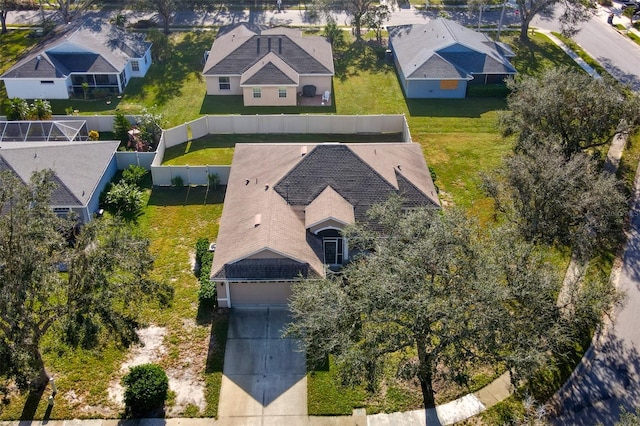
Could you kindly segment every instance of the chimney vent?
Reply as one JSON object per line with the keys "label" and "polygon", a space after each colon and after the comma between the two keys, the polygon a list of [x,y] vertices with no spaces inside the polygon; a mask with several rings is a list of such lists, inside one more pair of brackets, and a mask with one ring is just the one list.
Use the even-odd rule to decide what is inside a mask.
{"label": "chimney vent", "polygon": [[280,37],[278,41],[279,42],[278,45],[279,45],[278,49],[278,53],[281,54],[282,54],[282,40]]}
{"label": "chimney vent", "polygon": [[268,41],[268,52],[271,52],[271,39],[269,36]]}
{"label": "chimney vent", "polygon": [[259,213],[255,215],[254,220],[254,227],[256,227],[260,225],[261,223],[261,214]]}
{"label": "chimney vent", "polygon": [[302,146],[300,150],[301,156],[305,156],[307,153],[307,146]]}
{"label": "chimney vent", "polygon": [[260,38],[257,38],[257,53],[260,54]]}

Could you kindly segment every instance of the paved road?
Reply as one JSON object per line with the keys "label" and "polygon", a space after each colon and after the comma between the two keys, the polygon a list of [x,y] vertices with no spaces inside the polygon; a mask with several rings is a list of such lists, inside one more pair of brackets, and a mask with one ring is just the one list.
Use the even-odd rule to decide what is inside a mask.
{"label": "paved road", "polygon": [[[586,52],[604,66],[607,71],[620,81],[629,84],[636,91],[640,90],[640,46],[618,32],[606,22],[607,16],[611,10],[618,15],[614,20],[615,25],[619,23],[625,25],[629,24],[628,18],[620,16],[621,11],[620,4],[616,3],[613,8],[599,8],[598,13],[587,22],[580,25],[581,29],[573,38]],[[559,32],[559,25],[555,16],[535,17],[533,25]]]}

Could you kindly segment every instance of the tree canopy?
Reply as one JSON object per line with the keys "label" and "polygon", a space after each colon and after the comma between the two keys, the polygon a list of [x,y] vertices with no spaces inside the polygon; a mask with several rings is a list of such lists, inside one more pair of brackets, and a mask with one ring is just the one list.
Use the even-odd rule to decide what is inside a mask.
{"label": "tree canopy", "polygon": [[[344,231],[350,247],[364,253],[345,267],[340,275],[317,281],[307,280],[294,285],[290,306],[294,320],[289,326],[288,334],[301,338],[310,360],[317,362],[332,354],[346,383],[357,383],[365,379],[371,389],[375,387],[383,365],[391,355],[401,360],[397,370],[404,377],[415,377],[420,381],[425,408],[433,407],[435,403],[433,384],[438,377],[464,384],[475,362],[504,363],[511,372],[514,380],[530,377],[536,369],[548,362],[553,354],[562,353],[575,339],[575,317],[563,316],[555,298],[561,281],[534,246],[519,239],[514,231],[502,230],[490,235],[483,234],[475,222],[459,211],[418,210],[403,214],[400,202],[393,199],[372,209],[369,216],[375,225],[355,224]],[[590,318],[586,314],[579,317],[597,323],[600,314]],[[577,307],[575,312],[589,312]],[[579,303],[581,298],[573,298],[572,302]]]}
{"label": "tree canopy", "polygon": [[540,14],[552,14],[557,5],[561,7],[562,11],[558,19],[562,28],[562,32],[568,35],[575,33],[579,23],[586,21],[591,17],[596,10],[591,2],[587,0],[516,0],[518,10],[521,21],[520,41],[528,41],[528,34],[529,26],[534,17]]}
{"label": "tree canopy", "polygon": [[0,351],[0,357],[4,356],[6,362],[1,363],[0,374],[13,379],[22,386],[32,383],[42,387],[49,380],[40,346],[43,337],[49,333],[54,333],[72,346],[95,347],[102,339],[111,338],[125,346],[137,340],[136,329],[139,325],[139,308],[144,301],[157,300],[167,304],[172,296],[172,287],[152,281],[148,276],[153,264],[147,241],[135,235],[127,225],[115,219],[101,218],[79,226],[73,218],[58,218],[49,207],[50,194],[55,185],[50,171],[36,172],[26,185],[12,172],[2,171],[0,177],[0,327]]}
{"label": "tree canopy", "polygon": [[368,23],[377,29],[384,21],[388,20],[390,7],[386,5],[381,8],[376,0],[340,0],[336,1],[330,0],[313,0],[317,8],[329,15],[333,11],[340,11],[345,13],[350,17],[355,37],[359,42],[362,38],[361,31],[363,24]]}
{"label": "tree canopy", "polygon": [[539,145],[551,139],[560,142],[562,151],[568,156],[576,152],[603,145],[611,141],[620,125],[626,123],[628,129],[637,123],[640,112],[637,97],[623,92],[615,85],[602,80],[597,80],[586,74],[565,68],[555,68],[547,70],[538,76],[520,76],[515,79],[506,81],[511,93],[508,98],[508,110],[500,114],[500,125],[505,135],[516,134],[518,138],[516,150],[522,151],[531,145]]}
{"label": "tree canopy", "polygon": [[601,173],[599,164],[585,153],[579,152],[573,154],[567,159],[555,144],[531,147],[526,153],[516,153],[506,159],[503,167],[491,176],[484,177],[483,188],[495,201],[496,210],[515,226],[523,237],[532,242],[570,247],[583,259],[587,259],[598,250],[613,248],[619,241],[627,210],[626,198],[615,176]]}

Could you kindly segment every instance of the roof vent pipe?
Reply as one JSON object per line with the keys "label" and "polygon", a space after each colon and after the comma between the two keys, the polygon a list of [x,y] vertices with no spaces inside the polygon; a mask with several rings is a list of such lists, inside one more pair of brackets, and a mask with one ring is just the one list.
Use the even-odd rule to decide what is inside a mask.
{"label": "roof vent pipe", "polygon": [[256,227],[260,225],[261,223],[261,214],[259,213],[255,215],[254,220],[254,227]]}
{"label": "roof vent pipe", "polygon": [[257,38],[257,52],[259,55],[260,51],[260,38]]}
{"label": "roof vent pipe", "polygon": [[269,36],[268,41],[268,52],[272,51],[271,50],[271,39]]}
{"label": "roof vent pipe", "polygon": [[307,153],[307,146],[302,146],[300,150],[301,156],[305,156]]}
{"label": "roof vent pipe", "polygon": [[280,43],[278,43],[279,45],[278,50],[279,54],[282,54],[282,40],[280,37],[278,41]]}

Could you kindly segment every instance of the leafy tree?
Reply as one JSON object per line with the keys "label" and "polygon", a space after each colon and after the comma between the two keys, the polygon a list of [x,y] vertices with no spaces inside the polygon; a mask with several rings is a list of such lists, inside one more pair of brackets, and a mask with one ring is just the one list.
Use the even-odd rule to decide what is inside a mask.
{"label": "leafy tree", "polygon": [[[140,303],[158,298],[167,304],[172,295],[170,287],[151,281],[147,276],[153,264],[148,242],[134,235],[129,227],[116,220],[105,218],[88,223],[79,228],[73,220],[58,218],[49,207],[49,198],[55,184],[50,171],[34,173],[29,183],[25,184],[12,172],[0,172],[0,205],[4,206],[0,220],[0,342],[10,350],[9,376],[14,378],[19,385],[24,386],[31,382],[40,389],[47,384],[49,378],[41,351],[41,342],[50,332],[72,345],[95,346],[99,339],[114,339],[125,346],[137,340],[136,329],[140,324],[138,319]],[[57,269],[61,263],[67,265],[67,274],[60,274]]]}
{"label": "leafy tree", "polygon": [[155,409],[163,407],[168,395],[169,385],[168,378],[165,372],[159,365],[153,364],[145,364],[131,367],[129,372],[123,377],[122,382],[125,387],[124,401],[127,407],[134,415],[145,414]]}
{"label": "leafy tree", "polygon": [[516,154],[506,159],[504,167],[494,176],[485,178],[484,188],[495,201],[496,209],[515,225],[523,237],[531,241],[549,244],[558,244],[572,247],[577,254],[587,259],[595,250],[614,246],[620,235],[627,209],[626,198],[619,188],[615,177],[600,173],[596,162],[583,153],[576,153],[567,160],[559,150],[552,146],[533,147],[527,154]]}
{"label": "leafy tree", "polygon": [[[595,309],[588,304],[594,300],[576,289],[576,297],[570,299],[575,316],[563,315],[563,307],[557,306],[556,296],[561,281],[534,246],[517,238],[517,234],[508,229],[497,230],[489,237],[483,236],[474,222],[458,211],[419,210],[404,214],[397,199],[373,208],[369,214],[375,225],[357,224],[344,230],[351,249],[364,250],[365,255],[358,257],[342,271],[342,275],[322,280],[307,280],[294,285],[290,305],[294,321],[287,329],[287,334],[300,338],[312,363],[322,362],[329,353],[334,355],[344,382],[350,384],[366,380],[370,389],[374,388],[384,364],[392,358],[401,361],[397,372],[405,378],[416,377],[420,382],[425,408],[435,406],[433,383],[438,377],[465,384],[474,362],[504,363],[511,373],[514,382],[532,377],[537,369],[550,363],[553,355],[562,355],[575,342],[581,327],[599,320],[600,314],[589,316]],[[615,294],[610,287],[594,285],[588,294]]]}
{"label": "leafy tree", "polygon": [[5,104],[5,113],[9,121],[22,120],[27,120],[30,114],[30,110],[29,105],[26,100],[19,98],[13,98],[7,100]]}
{"label": "leafy tree", "polygon": [[29,114],[30,118],[37,120],[49,120],[52,116],[52,109],[49,101],[40,99],[35,99],[32,105],[30,105],[30,109]]}
{"label": "leafy tree", "polygon": [[622,15],[628,18],[630,22],[631,26],[633,26],[633,21],[635,14],[636,9],[635,5],[632,5],[627,7],[622,11]]}
{"label": "leafy tree", "polygon": [[390,19],[391,13],[391,8],[386,4],[379,4],[381,5],[374,6],[364,14],[363,19],[363,23],[370,28],[374,29],[376,35],[376,39],[378,43],[382,43],[382,31],[386,22]]}
{"label": "leafy tree", "polygon": [[123,144],[127,144],[129,141],[129,136],[128,132],[132,129],[132,125],[122,112],[118,112],[114,117],[113,129],[116,137]]}
{"label": "leafy tree", "polygon": [[156,12],[162,17],[163,21],[163,26],[164,34],[167,35],[171,32],[169,28],[173,15],[176,11],[178,6],[178,0],[145,0],[145,4],[147,9],[151,11]]}
{"label": "leafy tree", "polygon": [[345,45],[344,33],[342,29],[337,25],[335,21],[332,17],[328,17],[327,22],[324,28],[323,35],[331,44],[334,49],[341,47]]}
{"label": "leafy tree", "polygon": [[18,6],[18,2],[15,0],[0,0],[0,34],[4,34],[7,33],[6,20],[9,11],[15,10]]}
{"label": "leafy tree", "polygon": [[354,33],[358,41],[362,40],[361,31],[365,15],[377,8],[377,0],[340,0],[336,1],[332,0],[315,0],[316,6],[327,14],[329,14],[334,10],[342,11],[350,17]]}
{"label": "leafy tree", "polygon": [[622,120],[626,120],[627,125],[632,126],[637,123],[640,112],[637,98],[623,93],[615,86],[601,80],[595,80],[586,74],[563,68],[548,69],[539,76],[522,76],[506,82],[512,92],[508,98],[508,110],[500,114],[500,125],[505,135],[518,134],[517,150],[523,151],[531,144],[538,144],[548,141],[550,136],[560,141],[563,153],[568,156],[576,152],[605,144],[611,140]]}
{"label": "leafy tree", "polygon": [[141,166],[131,164],[127,169],[123,170],[122,175],[122,180],[126,183],[133,186],[140,187],[143,178],[148,174],[148,170]]}
{"label": "leafy tree", "polygon": [[121,216],[133,216],[137,214],[142,207],[142,193],[137,186],[126,181],[122,181],[112,185],[107,191],[104,201],[106,207],[115,214]]}
{"label": "leafy tree", "polygon": [[587,21],[593,14],[596,10],[590,1],[586,0],[516,0],[519,14],[521,21],[520,40],[524,42],[529,42],[528,33],[530,23],[536,15],[552,13],[557,5],[561,5],[564,9],[558,19],[564,34],[570,35],[577,32],[577,25],[581,22]]}

